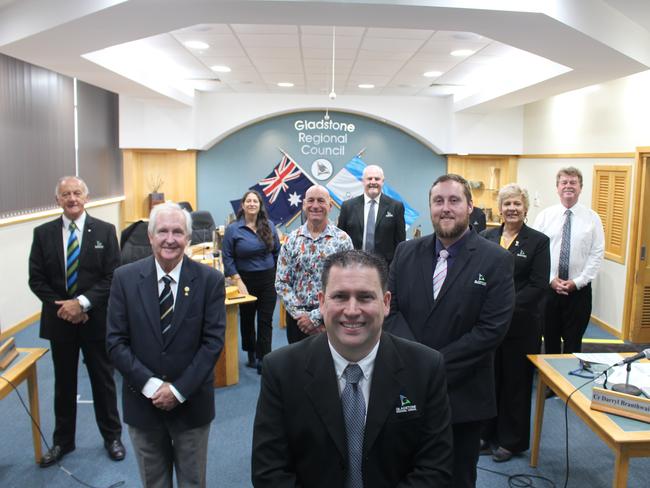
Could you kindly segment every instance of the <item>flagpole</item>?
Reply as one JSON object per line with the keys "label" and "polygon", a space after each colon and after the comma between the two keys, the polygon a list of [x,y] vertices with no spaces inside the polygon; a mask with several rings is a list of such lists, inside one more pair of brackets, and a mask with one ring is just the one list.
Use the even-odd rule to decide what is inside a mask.
{"label": "flagpole", "polygon": [[365,147],[359,151],[355,157],[356,157],[360,158],[365,151],[366,149],[366,147]]}

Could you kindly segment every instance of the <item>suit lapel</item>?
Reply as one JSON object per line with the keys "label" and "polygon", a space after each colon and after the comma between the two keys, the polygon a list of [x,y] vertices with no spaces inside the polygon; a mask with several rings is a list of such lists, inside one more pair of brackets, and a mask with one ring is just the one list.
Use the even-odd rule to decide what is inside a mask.
{"label": "suit lapel", "polygon": [[94,220],[87,213],[84,226],[79,259],[81,263],[87,253],[89,248],[93,245],[94,233]]}
{"label": "suit lapel", "polygon": [[525,243],[528,239],[528,231],[526,225],[524,224],[516,237],[510,245],[508,249],[511,253],[515,255],[519,252],[525,247]]}
{"label": "suit lapel", "polygon": [[171,330],[165,335],[164,344],[169,344],[181,328],[188,311],[190,302],[192,298],[192,291],[196,277],[196,272],[192,265],[196,264],[191,262],[188,258],[184,257],[175,302]]}
{"label": "suit lapel", "polygon": [[63,242],[63,221],[62,217],[56,220],[57,225],[53,226],[53,242],[58,243],[56,247],[57,256],[59,261],[59,267],[61,274],[63,276],[64,288],[66,285],[66,260],[67,258],[64,254],[64,247],[68,244]]}
{"label": "suit lapel", "polygon": [[148,319],[149,325],[152,329],[153,336],[156,338],[161,346],[163,345],[162,333],[160,323],[160,314],[158,286],[155,262],[152,256],[142,266],[140,274],[140,282],[138,288],[142,306]]}
{"label": "suit lapel", "polygon": [[364,209],[365,201],[363,193],[355,203],[355,209],[354,213],[359,225],[361,230],[361,242],[363,243],[365,237],[364,232],[365,225],[364,216]]}
{"label": "suit lapel", "polygon": [[427,303],[429,303],[429,311],[433,308],[434,304],[433,295],[433,274],[435,266],[434,262],[435,254],[435,235],[433,234],[422,238],[420,244],[423,247],[415,252],[415,259],[417,268],[419,268],[419,273],[421,286],[426,296]]}
{"label": "suit lapel", "polygon": [[391,412],[398,403],[400,392],[400,383],[397,377],[398,372],[402,369],[402,362],[395,350],[393,342],[386,334],[382,334],[375,361],[370,391],[369,406],[366,421],[364,440],[364,455],[370,451]]}
{"label": "suit lapel", "polygon": [[470,229],[465,237],[466,241],[455,258],[453,265],[449,270],[438,296],[434,304],[433,309],[441,302],[448,291],[467,265],[472,260],[475,248],[475,239],[483,238]]}
{"label": "suit lapel", "polygon": [[379,203],[376,221],[375,228],[377,228],[378,227],[380,222],[386,214],[388,209],[388,202],[386,197],[382,193]]}
{"label": "suit lapel", "polygon": [[305,392],[310,399],[316,412],[322,419],[324,425],[340,453],[341,457],[347,461],[347,453],[344,422],[338,386],[332,357],[328,346],[326,334],[322,334],[313,341],[310,355],[307,359],[305,369],[308,375],[312,376],[312,381],[307,383],[305,387]]}

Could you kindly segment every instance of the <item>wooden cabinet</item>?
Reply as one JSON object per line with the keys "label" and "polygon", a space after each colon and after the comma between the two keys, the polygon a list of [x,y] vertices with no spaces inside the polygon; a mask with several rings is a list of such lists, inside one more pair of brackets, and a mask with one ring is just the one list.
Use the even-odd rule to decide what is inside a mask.
{"label": "wooden cabinet", "polygon": [[517,174],[518,156],[473,155],[463,156],[447,155],[448,166],[448,172],[458,174],[467,179],[472,187],[473,202],[475,206],[485,209],[488,222],[494,223],[499,222],[499,211],[497,207],[497,197],[499,189],[505,185],[517,181]]}

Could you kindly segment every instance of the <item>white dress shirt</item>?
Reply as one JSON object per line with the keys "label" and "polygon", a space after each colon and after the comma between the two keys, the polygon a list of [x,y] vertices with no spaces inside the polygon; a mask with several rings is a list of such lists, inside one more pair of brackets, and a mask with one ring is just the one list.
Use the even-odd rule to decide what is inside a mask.
{"label": "white dress shirt", "polygon": [[370,388],[374,368],[374,364],[379,345],[379,340],[367,356],[356,363],[352,363],[343,357],[336,351],[331,342],[328,342],[332,356],[339,388],[339,394],[341,395],[346,385],[346,381],[342,374],[349,364],[358,364],[362,371],[363,376],[359,382],[359,386],[363,394],[367,414],[369,402]]}
{"label": "white dress shirt", "polygon": [[[164,288],[163,276],[169,275],[172,279],[170,286],[172,292],[174,307],[176,302],[178,287],[183,259],[178,263],[176,267],[172,269],[169,273],[166,273],[155,259],[154,259],[156,267],[158,287],[158,295],[159,297]],[[151,377],[145,384],[142,390],[143,395],[150,399],[153,395],[160,387],[164,383],[162,379],[155,377]],[[179,402],[182,403],[187,399],[170,383],[170,389]]]}
{"label": "white dress shirt", "polygon": [[[63,213],[62,217],[63,223],[62,233],[63,231],[63,252],[65,268],[67,274],[67,246],[70,233],[69,226],[73,221],[68,218]],[[75,233],[78,241],[79,249],[81,250],[83,235],[83,231],[85,226],[86,214],[84,211],[81,216],[75,221],[76,229]],[[79,295],[76,297],[80,304],[83,312],[86,312],[91,309],[92,305],[88,299],[88,298],[83,295]]]}
{"label": "white dress shirt", "polygon": [[[582,288],[594,280],[600,268],[604,255],[604,248],[605,244],[603,226],[599,215],[591,209],[577,203],[570,209],[572,213],[571,222],[571,241],[569,261],[569,272],[568,279],[573,280],[578,290]],[[558,204],[544,209],[535,220],[533,228],[547,235],[550,241],[551,264],[549,282],[558,276],[558,270],[563,226],[567,217],[564,212],[568,209],[562,205]]]}
{"label": "white dress shirt", "polygon": [[363,243],[362,247],[365,251],[365,240],[367,224],[370,207],[370,201],[373,200],[375,201],[374,215],[375,219],[375,225],[377,221],[379,202],[381,197],[381,193],[373,199],[369,198],[364,192],[364,220]]}

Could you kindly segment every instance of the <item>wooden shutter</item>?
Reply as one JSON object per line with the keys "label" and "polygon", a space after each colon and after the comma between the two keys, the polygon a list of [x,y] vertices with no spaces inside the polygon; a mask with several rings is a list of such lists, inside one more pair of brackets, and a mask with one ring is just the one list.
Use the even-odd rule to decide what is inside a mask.
{"label": "wooden shutter", "polygon": [[630,190],[630,178],[631,166],[594,166],[594,186],[592,198],[592,207],[599,215],[603,223],[605,235],[605,258],[623,264],[625,260],[627,237]]}

